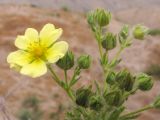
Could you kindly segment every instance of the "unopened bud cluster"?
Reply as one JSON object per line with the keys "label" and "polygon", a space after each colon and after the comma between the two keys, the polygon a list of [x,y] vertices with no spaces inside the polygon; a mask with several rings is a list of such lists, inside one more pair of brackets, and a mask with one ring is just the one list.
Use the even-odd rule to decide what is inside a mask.
{"label": "unopened bud cluster", "polygon": [[96,11],[92,12],[91,11],[88,15],[88,23],[89,23],[91,27],[95,29],[94,27],[96,27],[96,25],[100,25],[98,26],[103,27],[107,25],[108,25],[111,19],[111,13],[108,11],[106,11],[102,9],[97,9]]}
{"label": "unopened bud cluster", "polygon": [[[90,87],[83,86],[77,89],[75,93],[75,102],[77,106],[73,113],[68,116],[73,119],[66,119],[69,120],[80,120],[84,118],[86,120],[131,120],[135,119],[139,116],[139,112],[149,109],[154,108],[160,108],[160,96],[153,103],[142,109],[126,114],[124,113],[126,108],[125,103],[131,95],[136,94],[137,90],[146,91],[150,90],[153,86],[153,81],[149,75],[143,73],[136,75],[138,74],[132,74],[129,70],[125,69],[123,70],[119,70],[115,69],[120,62],[121,62],[120,55],[123,50],[128,47],[132,44],[134,38],[142,40],[148,33],[148,28],[142,25],[138,25],[132,28],[128,25],[124,25],[118,33],[114,33],[110,32],[107,28],[111,20],[111,16],[110,12],[102,9],[98,9],[93,11],[88,14],[88,22],[97,41],[98,46],[100,55],[100,63],[102,67],[103,72],[100,76],[95,82],[94,86]],[[89,55],[81,55],[76,61],[77,66],[74,73],[78,75],[82,69],[88,69],[91,64],[91,59]],[[114,50],[117,52],[112,60],[109,55],[111,50],[112,50],[117,47],[119,51]],[[74,76],[72,80],[70,85],[75,84],[78,80],[78,78]],[[100,80],[104,77],[104,81]]]}

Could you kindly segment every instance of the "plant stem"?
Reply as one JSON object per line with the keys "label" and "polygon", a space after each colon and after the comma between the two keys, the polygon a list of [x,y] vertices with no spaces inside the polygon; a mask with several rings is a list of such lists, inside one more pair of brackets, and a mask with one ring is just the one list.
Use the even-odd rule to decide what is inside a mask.
{"label": "plant stem", "polygon": [[[65,88],[61,81],[52,68],[51,65],[47,65],[48,68],[51,73],[53,78],[56,82],[56,84],[57,82],[59,86],[65,90],[67,94],[71,99],[74,103],[75,101],[75,99],[71,90],[67,85],[67,89],[66,86]],[[65,79],[67,80],[66,77]],[[66,71],[66,73],[67,73],[67,72]]]}
{"label": "plant stem", "polygon": [[122,46],[116,54],[114,58],[113,57],[113,61],[115,61],[119,58],[121,51],[122,53],[123,48]]}
{"label": "plant stem", "polygon": [[65,80],[65,81],[68,87],[68,83],[67,74],[67,70],[64,70]]}
{"label": "plant stem", "polygon": [[101,60],[103,56],[101,43],[99,39],[98,44],[98,45],[100,56]]}
{"label": "plant stem", "polygon": [[151,104],[149,105],[148,105],[138,110],[128,113],[123,115],[122,117],[126,117],[129,116],[140,113],[142,112],[153,108],[153,105]]}
{"label": "plant stem", "polygon": [[75,98],[70,88],[66,90],[66,91],[68,95],[75,104]]}
{"label": "plant stem", "polygon": [[74,97],[71,90],[70,86],[68,84],[67,71],[68,70],[64,70],[65,80],[66,85],[66,89],[65,89],[69,97],[74,101]]}
{"label": "plant stem", "polygon": [[100,57],[102,60],[103,54],[101,42],[103,41],[101,40],[102,34],[102,28],[100,27],[98,27],[96,32],[94,32],[94,34],[97,40],[99,52],[100,53]]}
{"label": "plant stem", "polygon": [[[75,68],[73,75],[69,83],[69,87],[72,87],[80,79],[80,77],[78,77],[80,73],[80,68],[78,66]],[[78,77],[78,78],[77,77]]]}
{"label": "plant stem", "polygon": [[63,87],[61,83],[61,81],[58,76],[57,76],[55,72],[52,68],[51,65],[47,65],[48,68],[51,73],[53,78],[56,82],[57,83],[62,87]]}

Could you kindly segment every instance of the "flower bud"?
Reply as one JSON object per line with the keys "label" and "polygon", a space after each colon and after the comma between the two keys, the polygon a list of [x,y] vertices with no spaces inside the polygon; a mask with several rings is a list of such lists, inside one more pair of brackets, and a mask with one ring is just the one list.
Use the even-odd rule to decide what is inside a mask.
{"label": "flower bud", "polygon": [[104,26],[108,25],[111,19],[111,13],[108,11],[103,10],[105,9],[97,9],[95,13],[95,17],[97,18],[95,18],[99,26],[103,27]]}
{"label": "flower bud", "polygon": [[94,14],[95,13],[91,12],[89,14],[88,12],[87,19],[87,20],[89,24],[90,25],[94,24]]}
{"label": "flower bud", "polygon": [[155,101],[153,105],[154,105],[155,108],[160,109],[160,96],[158,96]]}
{"label": "flower bud", "polygon": [[110,50],[116,47],[116,35],[114,35],[111,33],[107,33],[103,39],[102,44],[103,48],[107,50]]}
{"label": "flower bud", "polygon": [[91,61],[91,57],[88,55],[83,55],[79,57],[77,61],[78,61],[78,65],[80,69],[88,69],[90,67]]}
{"label": "flower bud", "polygon": [[68,70],[72,68],[74,65],[74,56],[72,52],[70,51],[68,51],[62,59],[58,60],[58,62],[56,64],[57,66],[64,70]]}
{"label": "flower bud", "polygon": [[133,88],[135,81],[134,77],[128,72],[128,71],[124,70],[120,72],[116,75],[116,81],[118,82],[120,89],[127,91],[131,91]]}
{"label": "flower bud", "polygon": [[95,20],[95,16],[94,12],[90,12],[87,16],[87,19],[88,23],[92,29],[92,31],[95,31],[96,30],[95,25],[96,25]]}
{"label": "flower bud", "polygon": [[77,90],[76,93],[76,104],[83,107],[88,107],[89,101],[89,99],[92,94],[91,90],[89,88],[87,89],[81,88]]}
{"label": "flower bud", "polygon": [[124,25],[119,34],[123,39],[126,39],[128,37],[129,33],[129,26],[128,25]]}
{"label": "flower bud", "polygon": [[114,72],[109,72],[108,77],[107,75],[106,81],[108,84],[113,85],[115,83],[115,79],[116,75]]}
{"label": "flower bud", "polygon": [[106,103],[112,106],[119,106],[123,103],[123,99],[122,92],[118,90],[113,92],[105,94],[104,93],[104,97],[106,101]]}
{"label": "flower bud", "polygon": [[135,27],[133,31],[133,34],[134,38],[141,40],[143,40],[146,34],[148,34],[148,28],[144,26],[140,25],[139,25],[135,26]]}
{"label": "flower bud", "polygon": [[150,90],[153,86],[153,81],[150,76],[149,76],[146,74],[143,73],[139,75],[136,77],[136,79],[138,83],[138,88],[141,90],[145,91]]}
{"label": "flower bud", "polygon": [[91,96],[89,100],[89,107],[94,110],[100,110],[100,109],[102,106],[101,99],[100,101],[100,96]]}
{"label": "flower bud", "polygon": [[123,27],[120,32],[119,35],[119,40],[120,44],[123,44],[126,40],[129,35],[129,27],[130,26],[127,25],[123,26]]}

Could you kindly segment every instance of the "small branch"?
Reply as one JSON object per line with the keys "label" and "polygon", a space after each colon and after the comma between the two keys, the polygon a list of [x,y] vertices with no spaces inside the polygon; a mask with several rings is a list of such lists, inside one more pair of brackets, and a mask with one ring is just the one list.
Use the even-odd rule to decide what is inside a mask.
{"label": "small branch", "polygon": [[153,36],[158,35],[160,35],[160,29],[152,29],[148,31],[148,34]]}
{"label": "small branch", "polygon": [[62,87],[63,87],[60,81],[60,80],[52,68],[51,65],[47,65],[48,68],[51,73],[53,78],[56,82],[57,83]]}
{"label": "small branch", "polygon": [[67,70],[64,70],[65,80],[65,81],[68,87],[68,81],[67,74]]}
{"label": "small branch", "polygon": [[138,114],[144,111],[154,108],[153,105],[149,105],[147,106],[146,106],[138,110],[125,114],[122,116],[121,115],[122,118],[127,117],[133,115]]}
{"label": "small branch", "polygon": [[119,57],[123,49],[122,46],[116,54],[114,58],[113,57],[113,61],[116,61]]}
{"label": "small branch", "polygon": [[[77,80],[80,79],[80,77],[79,78],[75,78],[79,76],[79,73],[80,73],[80,68],[78,66],[75,69],[72,77],[69,84],[69,87],[72,87],[78,81],[74,81],[75,79],[77,79]],[[74,82],[73,81],[74,81]]]}
{"label": "small branch", "polygon": [[98,41],[98,45],[100,56],[101,60],[103,56],[102,50],[102,47],[100,41]]}
{"label": "small branch", "polygon": [[57,82],[59,86],[64,89],[73,102],[75,101],[74,97],[70,88],[68,86],[67,88],[65,87],[64,86],[59,78],[52,68],[51,65],[47,65],[48,68],[51,73],[53,78],[56,82],[56,84]]}

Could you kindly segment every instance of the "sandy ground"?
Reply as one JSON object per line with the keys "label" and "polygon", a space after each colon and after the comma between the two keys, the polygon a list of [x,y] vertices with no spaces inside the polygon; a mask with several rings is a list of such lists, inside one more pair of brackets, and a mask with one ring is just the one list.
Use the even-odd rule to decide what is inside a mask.
{"label": "sandy ground", "polygon": [[0,0],[0,3],[4,4],[8,3],[13,4],[30,5],[33,5],[38,7],[51,8],[57,9],[66,7],[67,8],[74,11],[86,11],[96,9],[97,7],[104,8],[108,9],[112,11],[117,11],[124,10],[132,8],[145,8],[147,9],[151,7],[152,6],[159,6],[160,4],[160,0],[37,0],[39,1],[33,0]]}
{"label": "sandy ground", "polygon": [[[70,101],[61,88],[58,87],[48,74],[42,77],[36,79],[32,79],[28,77],[23,76],[18,73],[14,71],[9,69],[9,66],[6,62],[6,58],[9,52],[17,49],[14,46],[14,40],[18,34],[23,34],[26,28],[33,27],[39,30],[41,29],[43,25],[49,22],[54,24],[58,27],[61,27],[65,30],[61,39],[66,40],[70,45],[70,49],[74,51],[77,57],[81,54],[85,53],[90,54],[93,58],[93,62],[94,66],[91,67],[90,70],[83,72],[81,81],[79,82],[79,86],[89,84],[93,82],[93,79],[101,79],[101,70],[99,66],[98,58],[97,45],[87,24],[86,19],[84,14],[69,12],[71,11],[66,12],[61,10],[54,10],[35,8],[27,6],[4,5],[0,7],[0,11],[4,11],[0,13],[0,55],[1,53],[0,62],[0,95],[3,96],[7,94],[7,90],[10,90],[13,95],[6,100],[7,107],[10,113],[16,116],[18,110],[20,110],[21,102],[24,100],[25,96],[32,95],[36,95],[42,100],[41,107],[45,111],[45,119],[49,120],[48,115],[52,112],[56,112],[61,103],[65,108],[69,105]],[[147,68],[148,65],[152,63],[159,64],[158,53],[155,52],[160,44],[159,37],[154,37],[148,36],[145,41],[134,41],[132,47],[127,49],[122,55],[123,62],[119,66],[119,68],[126,68],[135,73],[143,71]],[[133,8],[127,11],[117,11],[114,15],[113,21],[110,26],[110,31],[117,32],[122,26],[124,21],[132,25],[137,23],[138,21],[143,22],[148,26],[154,28],[160,26],[159,19],[160,18],[159,11],[160,10],[157,6],[154,11],[150,12],[150,10],[146,11],[145,8],[142,12],[140,8],[138,10],[141,12],[137,14]],[[160,90],[160,82],[155,80],[155,85],[151,92],[142,93],[138,91],[138,94],[130,98],[126,104],[129,110],[133,110],[145,105],[153,100],[154,96],[158,95]],[[143,114],[138,120],[158,120],[158,117],[160,117],[160,111],[152,110]],[[152,19],[146,20],[149,12]],[[59,69],[55,67],[56,71],[60,74],[62,74]],[[112,58],[116,50],[111,53]],[[60,120],[63,119],[63,111]],[[156,60],[152,57],[155,56],[158,58]],[[14,87],[16,86],[17,90],[15,92]],[[135,13],[138,16],[134,17]],[[58,97],[53,97],[58,95]]]}

